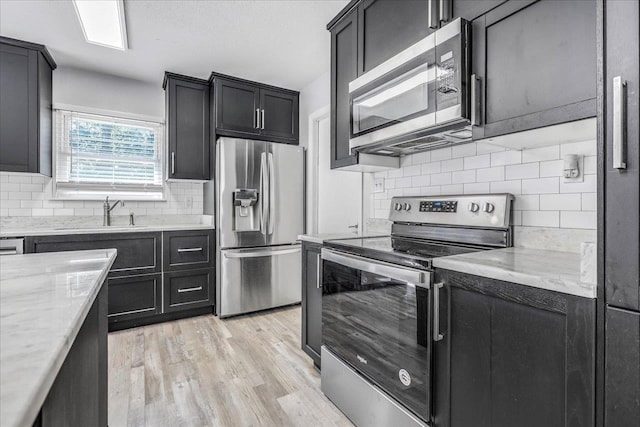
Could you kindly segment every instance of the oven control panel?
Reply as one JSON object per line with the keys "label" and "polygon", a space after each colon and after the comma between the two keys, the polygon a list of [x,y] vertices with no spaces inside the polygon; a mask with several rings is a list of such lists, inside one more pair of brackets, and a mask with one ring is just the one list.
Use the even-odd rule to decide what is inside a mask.
{"label": "oven control panel", "polygon": [[499,228],[505,228],[510,225],[513,196],[509,194],[477,194],[475,195],[429,196],[419,197],[393,197],[391,201],[391,208],[389,216],[390,221],[402,223],[431,224]]}
{"label": "oven control panel", "polygon": [[432,201],[419,201],[419,212],[444,212],[455,213],[457,210],[457,206],[458,202],[454,200],[452,201],[442,201],[440,200]]}

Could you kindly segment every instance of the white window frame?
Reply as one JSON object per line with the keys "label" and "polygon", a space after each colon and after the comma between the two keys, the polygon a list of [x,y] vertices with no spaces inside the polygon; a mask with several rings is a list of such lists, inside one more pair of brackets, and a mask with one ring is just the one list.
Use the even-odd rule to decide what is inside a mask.
{"label": "white window frame", "polygon": [[[121,200],[136,201],[166,201],[166,175],[167,171],[166,152],[166,128],[163,120],[156,117],[145,116],[92,108],[82,107],[65,104],[56,104],[54,107],[52,160],[53,165],[52,182],[52,200],[104,200],[107,196]],[[63,111],[93,116],[102,116],[107,119],[131,121],[160,125],[159,150],[161,173],[161,191],[146,192],[142,185],[138,191],[129,186],[125,189],[116,185],[106,185],[81,183],[77,185],[57,182],[57,155],[59,144],[62,144],[62,131],[58,130],[59,121],[57,117],[58,111]]]}

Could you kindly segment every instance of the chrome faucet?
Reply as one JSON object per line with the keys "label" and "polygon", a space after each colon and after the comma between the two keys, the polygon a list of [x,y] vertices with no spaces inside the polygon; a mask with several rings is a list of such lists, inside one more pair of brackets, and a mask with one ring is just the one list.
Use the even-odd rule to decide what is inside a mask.
{"label": "chrome faucet", "polygon": [[124,207],[124,202],[120,200],[117,201],[112,205],[109,204],[109,197],[107,196],[103,205],[103,226],[109,226],[111,225],[111,221],[110,212],[120,203],[121,206]]}

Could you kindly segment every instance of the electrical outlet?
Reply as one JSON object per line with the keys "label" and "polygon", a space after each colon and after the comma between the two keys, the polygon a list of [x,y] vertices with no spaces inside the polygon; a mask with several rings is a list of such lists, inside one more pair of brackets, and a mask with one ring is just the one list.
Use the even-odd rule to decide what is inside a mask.
{"label": "electrical outlet", "polygon": [[379,193],[384,191],[384,178],[375,178],[374,181],[374,185],[373,192],[375,193]]}
{"label": "electrical outlet", "polygon": [[568,183],[576,183],[584,181],[584,155],[566,155],[564,157],[562,174],[563,182]]}

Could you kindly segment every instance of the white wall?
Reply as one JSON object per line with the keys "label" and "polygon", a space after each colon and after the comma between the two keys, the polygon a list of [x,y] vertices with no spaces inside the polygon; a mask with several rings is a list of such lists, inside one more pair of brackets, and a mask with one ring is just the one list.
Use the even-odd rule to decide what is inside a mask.
{"label": "white wall", "polygon": [[150,119],[164,121],[165,112],[164,97],[164,91],[160,80],[156,84],[73,68],[60,67],[53,72],[53,99],[54,107],[58,104],[63,104],[100,110],[105,110],[124,113],[136,116],[145,116]]}

